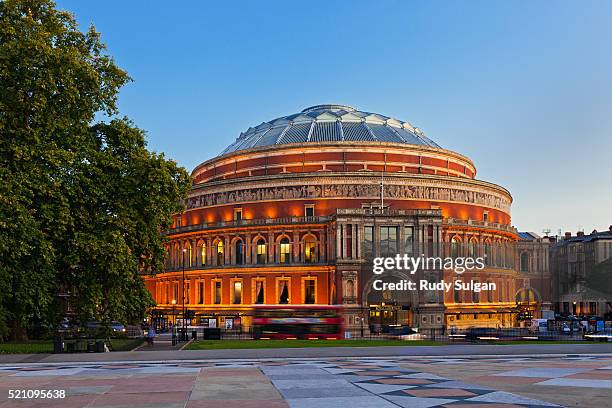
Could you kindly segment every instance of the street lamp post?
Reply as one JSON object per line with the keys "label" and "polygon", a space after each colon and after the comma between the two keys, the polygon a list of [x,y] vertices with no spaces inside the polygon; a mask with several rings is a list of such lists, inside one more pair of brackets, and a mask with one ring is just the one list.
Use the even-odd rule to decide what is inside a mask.
{"label": "street lamp post", "polygon": [[181,283],[182,291],[182,324],[183,328],[182,333],[180,337],[180,340],[185,341],[186,339],[186,322],[185,299],[185,257],[187,249],[183,247],[182,270],[182,285]]}
{"label": "street lamp post", "polygon": [[171,304],[172,304],[172,308],[173,324],[171,335],[172,337],[172,345],[174,346],[176,341],[176,337],[175,333],[176,327],[176,316],[175,311],[176,299],[172,299]]}

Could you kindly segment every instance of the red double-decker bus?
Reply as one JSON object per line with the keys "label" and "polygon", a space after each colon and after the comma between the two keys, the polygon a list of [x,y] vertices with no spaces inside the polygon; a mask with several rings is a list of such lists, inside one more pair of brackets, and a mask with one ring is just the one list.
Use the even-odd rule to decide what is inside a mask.
{"label": "red double-decker bus", "polygon": [[253,316],[253,339],[343,339],[343,324],[342,307],[338,306],[318,305],[263,305],[254,307]]}

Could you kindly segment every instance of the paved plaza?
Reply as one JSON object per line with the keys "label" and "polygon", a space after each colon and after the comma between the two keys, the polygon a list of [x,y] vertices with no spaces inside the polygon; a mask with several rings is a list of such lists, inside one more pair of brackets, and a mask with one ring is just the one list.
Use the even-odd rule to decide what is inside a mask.
{"label": "paved plaza", "polygon": [[[549,407],[556,406],[603,407],[610,406],[612,399],[612,355],[589,356],[565,355],[553,356],[458,357],[340,358],[321,359],[145,362],[88,363],[82,364],[25,364],[0,366],[0,407],[171,407],[219,407],[223,408],[276,407],[308,408],[325,407],[375,408],[408,407],[466,407],[473,408],[496,407]],[[7,391],[16,389],[60,389],[66,391],[66,398],[9,400]]]}

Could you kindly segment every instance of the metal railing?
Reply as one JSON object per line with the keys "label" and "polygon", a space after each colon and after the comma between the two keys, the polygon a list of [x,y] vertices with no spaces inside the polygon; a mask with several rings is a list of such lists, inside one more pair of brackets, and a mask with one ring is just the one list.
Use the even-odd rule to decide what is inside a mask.
{"label": "metal railing", "polygon": [[440,209],[401,209],[379,208],[346,208],[342,209],[336,209],[336,215],[374,215],[397,216],[442,216],[442,213]]}
{"label": "metal railing", "polygon": [[245,219],[225,221],[221,221],[213,223],[203,223],[192,225],[178,227],[167,230],[164,234],[168,235],[185,232],[209,230],[224,228],[247,226],[262,226],[286,224],[321,224],[329,221],[331,217],[323,216],[310,216],[298,217],[290,216],[292,217],[268,218]]}
{"label": "metal railing", "polygon": [[518,234],[518,230],[513,226],[509,225],[478,220],[464,219],[458,219],[450,217],[450,218],[443,219],[443,225],[452,226],[472,227],[476,227],[494,230],[498,230],[508,232],[515,234]]}

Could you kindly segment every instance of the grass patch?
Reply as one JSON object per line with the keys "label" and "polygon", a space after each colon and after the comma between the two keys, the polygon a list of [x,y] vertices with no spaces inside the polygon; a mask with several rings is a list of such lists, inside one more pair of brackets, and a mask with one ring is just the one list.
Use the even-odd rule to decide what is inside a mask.
{"label": "grass patch", "polygon": [[[26,342],[16,342],[0,343],[0,354],[23,354],[46,353],[53,353],[53,342],[50,340],[33,340]],[[111,339],[110,344],[111,343],[110,347],[111,351],[129,351],[142,344],[144,340],[141,338],[134,339],[122,338],[118,338],[114,339]],[[65,340],[64,343],[69,342],[72,340]]]}
{"label": "grass patch", "polygon": [[328,347],[365,347],[398,346],[437,346],[446,344],[440,342],[421,340],[413,341],[391,340],[348,340],[343,340],[201,340],[191,342],[184,350],[232,349],[260,349],[283,348],[305,348]]}
{"label": "grass patch", "polygon": [[130,351],[135,348],[141,345],[145,341],[141,338],[136,338],[134,339],[127,338],[123,339],[111,339],[111,347],[108,347],[113,351]]}
{"label": "grass patch", "polygon": [[15,343],[11,342],[7,343],[0,343],[0,354],[14,354],[47,353],[52,353],[53,349],[53,345],[51,341],[45,340],[39,341],[34,341]]}

